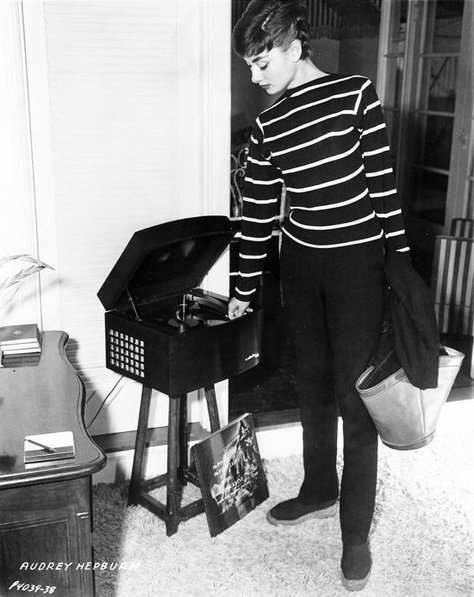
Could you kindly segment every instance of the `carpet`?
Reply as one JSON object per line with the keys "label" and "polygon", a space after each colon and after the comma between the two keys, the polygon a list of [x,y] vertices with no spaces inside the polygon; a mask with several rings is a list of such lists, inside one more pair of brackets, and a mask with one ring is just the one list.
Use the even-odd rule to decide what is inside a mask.
{"label": "carpet", "polygon": [[[266,510],[279,501],[295,495],[301,482],[302,464],[299,456],[265,462],[270,492],[269,499],[219,536],[211,539],[204,514],[182,523],[176,535],[166,538],[163,522],[141,507],[126,508],[126,486],[100,484],[93,487],[95,561],[104,568],[96,571],[97,597],[205,597],[285,597],[316,596],[327,597],[349,595],[340,582],[339,562],[341,549],[338,517],[287,528],[270,526],[265,519]],[[466,597],[474,595],[474,478],[474,400],[446,403],[433,443],[418,450],[406,452],[395,451],[381,445],[377,501],[371,537],[374,564],[369,582],[360,595],[374,597]],[[198,490],[191,486],[187,498],[192,500]]]}

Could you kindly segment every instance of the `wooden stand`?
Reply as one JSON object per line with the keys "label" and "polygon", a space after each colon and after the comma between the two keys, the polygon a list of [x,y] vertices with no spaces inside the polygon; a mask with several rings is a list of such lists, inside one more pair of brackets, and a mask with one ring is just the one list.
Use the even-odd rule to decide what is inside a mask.
{"label": "wooden stand", "polygon": [[[150,405],[152,389],[143,385],[142,391],[135,447],[133,466],[127,504],[132,505],[139,504],[158,516],[165,521],[167,537],[177,533],[179,523],[205,511],[202,498],[181,507],[182,488],[188,481],[199,487],[197,476],[189,469],[188,454],[187,409],[187,394],[169,397],[168,440],[167,473],[147,480],[144,479],[144,462]],[[204,388],[212,433],[220,428],[215,390],[214,386]],[[166,505],[150,495],[149,491],[167,485]]]}

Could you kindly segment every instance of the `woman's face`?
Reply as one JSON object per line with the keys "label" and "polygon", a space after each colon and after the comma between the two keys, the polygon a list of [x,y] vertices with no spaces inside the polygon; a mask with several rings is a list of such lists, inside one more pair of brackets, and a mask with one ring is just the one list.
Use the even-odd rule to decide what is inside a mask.
{"label": "woman's face", "polygon": [[251,78],[253,83],[257,84],[270,95],[277,94],[283,92],[288,88],[294,87],[294,81],[297,71],[297,65],[300,55],[293,43],[288,49],[284,50],[279,47],[275,47],[268,51],[264,51],[256,56],[250,57],[246,57],[245,60],[251,71]]}

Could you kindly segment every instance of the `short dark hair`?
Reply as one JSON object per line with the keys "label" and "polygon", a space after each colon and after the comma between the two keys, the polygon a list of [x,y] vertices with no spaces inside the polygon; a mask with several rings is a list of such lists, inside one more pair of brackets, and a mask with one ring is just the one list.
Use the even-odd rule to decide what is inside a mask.
{"label": "short dark hair", "polygon": [[264,51],[269,51],[274,47],[281,47],[286,50],[296,38],[300,40],[302,49],[301,59],[307,58],[311,54],[310,39],[310,27],[307,16],[306,6],[299,0],[251,0],[245,11],[237,22],[233,30],[232,40],[234,52],[242,57],[256,56]]}

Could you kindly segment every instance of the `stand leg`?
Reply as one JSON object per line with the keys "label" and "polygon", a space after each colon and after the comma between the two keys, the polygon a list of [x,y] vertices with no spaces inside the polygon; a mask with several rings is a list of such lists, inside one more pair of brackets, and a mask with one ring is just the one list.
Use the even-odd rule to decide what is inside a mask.
{"label": "stand leg", "polygon": [[212,432],[217,431],[220,427],[219,415],[218,410],[215,389],[214,385],[209,387],[205,388],[205,394],[207,402],[210,424]]}
{"label": "stand leg", "polygon": [[143,467],[144,453],[146,444],[151,395],[152,389],[143,385],[142,391],[136,438],[135,445],[134,458],[128,497],[128,505],[132,505],[136,504],[136,494],[140,489],[140,485],[143,475]]}
{"label": "stand leg", "polygon": [[179,479],[182,485],[187,484],[186,473],[188,469],[188,438],[187,415],[187,394],[180,396],[179,403],[180,408],[179,411],[179,439],[180,443],[179,462]]}
{"label": "stand leg", "polygon": [[179,525],[179,510],[181,494],[181,485],[178,478],[178,469],[180,458],[180,449],[179,430],[181,403],[181,397],[170,397],[169,404],[168,437],[167,476],[167,493],[166,516],[165,520],[167,536],[170,536],[176,533]]}
{"label": "stand leg", "polygon": [[473,380],[474,378],[474,337],[471,342],[471,351],[470,355],[471,359],[470,366],[470,376]]}

